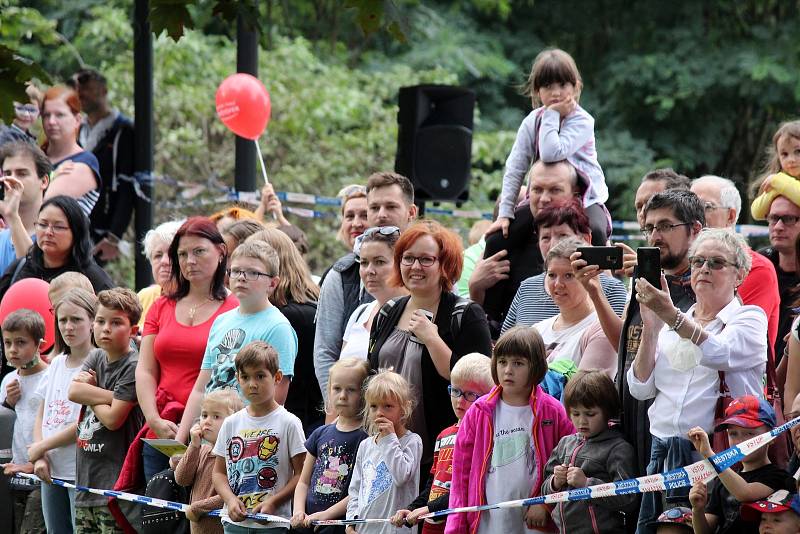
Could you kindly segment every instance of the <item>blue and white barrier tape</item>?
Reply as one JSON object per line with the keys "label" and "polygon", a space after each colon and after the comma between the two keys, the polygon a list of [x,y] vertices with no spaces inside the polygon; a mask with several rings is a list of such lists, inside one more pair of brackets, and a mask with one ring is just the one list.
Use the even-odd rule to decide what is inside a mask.
{"label": "blue and white barrier tape", "polygon": [[[537,497],[476,506],[453,508],[423,515],[420,519],[439,518],[450,514],[522,507],[540,504],[554,504],[563,502],[585,500],[620,495],[653,492],[690,486],[699,481],[707,482],[716,477],[717,473],[732,466],[749,454],[772,441],[779,435],[800,423],[800,416],[766,433],[754,437],[738,445],[729,448],[707,459],[668,472],[570,490]],[[190,506],[186,504],[149,497],[130,493],[77,486],[54,478],[53,484],[82,491],[160,508],[177,510],[185,513]],[[390,518],[372,518],[370,519],[332,520],[313,521],[313,525],[349,525],[390,522]],[[248,514],[247,518],[277,523],[290,523],[289,519],[265,514]],[[220,516],[221,510],[210,511],[209,516]],[[39,480],[35,475],[20,473],[24,477]]]}
{"label": "blue and white barrier tape", "polygon": [[[111,490],[106,490],[80,486],[57,479],[53,479],[53,484],[67,488],[72,488],[77,491],[86,492],[144,505],[152,506],[157,508],[170,509],[186,513],[189,508],[188,504],[160,499],[136,494]],[[247,514],[247,518],[275,523],[289,523],[289,519],[267,514],[262,514]],[[24,473],[18,473],[19,476],[41,481],[41,479],[35,475]],[[214,510],[206,514],[210,516],[220,516],[223,510]]]}

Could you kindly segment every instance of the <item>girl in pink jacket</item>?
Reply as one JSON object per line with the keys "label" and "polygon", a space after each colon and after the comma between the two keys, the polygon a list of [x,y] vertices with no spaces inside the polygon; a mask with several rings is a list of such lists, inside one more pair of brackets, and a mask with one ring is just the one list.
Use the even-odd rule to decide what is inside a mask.
{"label": "girl in pink jacket", "polygon": [[[538,386],[547,371],[546,352],[541,337],[535,329],[516,326],[502,335],[495,346],[492,361],[492,373],[496,386],[489,394],[477,400],[463,418],[456,440],[452,466],[453,470],[449,507],[454,508],[527,498],[539,494],[546,462],[562,436],[573,434],[575,430],[562,405]],[[510,508],[471,513],[457,513],[448,515],[445,534],[524,534],[553,531],[548,507],[540,505],[527,508]]]}

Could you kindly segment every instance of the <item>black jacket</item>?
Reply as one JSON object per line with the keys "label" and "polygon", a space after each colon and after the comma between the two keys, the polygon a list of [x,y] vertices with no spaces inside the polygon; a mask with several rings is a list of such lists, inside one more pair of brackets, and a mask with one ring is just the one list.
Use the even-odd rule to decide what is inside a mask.
{"label": "black jacket", "polygon": [[[470,303],[464,311],[461,322],[460,332],[456,340],[451,332],[451,317],[454,306],[459,297],[449,292],[443,292],[435,320],[439,335],[452,351],[450,365],[451,369],[461,357],[472,352],[476,352],[490,356],[492,347],[486,316],[481,307],[475,303]],[[422,357],[422,397],[424,401],[424,411],[428,435],[436,437],[444,428],[455,423],[456,418],[451,406],[447,388],[449,381],[438,374],[427,348],[423,346]],[[406,296],[398,299],[396,304],[388,311],[388,317],[382,323],[379,332],[376,327],[378,315],[373,323],[370,335],[368,359],[372,370],[380,368],[378,356],[383,345],[396,326],[405,308],[410,297]]]}

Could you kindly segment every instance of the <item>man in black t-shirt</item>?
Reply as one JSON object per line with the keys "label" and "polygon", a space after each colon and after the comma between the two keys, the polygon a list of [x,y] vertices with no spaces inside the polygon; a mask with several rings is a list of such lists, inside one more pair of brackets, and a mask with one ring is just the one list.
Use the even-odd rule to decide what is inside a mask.
{"label": "man in black t-shirt", "polygon": [[[769,225],[770,246],[760,251],[765,256],[772,261],[776,271],[780,295],[780,307],[778,331],[775,346],[776,365],[781,362],[786,344],[784,338],[790,329],[794,314],[793,310],[794,302],[798,296],[796,287],[800,279],[797,272],[796,255],[796,241],[800,232],[800,206],[793,203],[785,197],[780,196],[775,198],[770,206],[767,218]],[[783,384],[784,377],[779,377],[779,384]]]}

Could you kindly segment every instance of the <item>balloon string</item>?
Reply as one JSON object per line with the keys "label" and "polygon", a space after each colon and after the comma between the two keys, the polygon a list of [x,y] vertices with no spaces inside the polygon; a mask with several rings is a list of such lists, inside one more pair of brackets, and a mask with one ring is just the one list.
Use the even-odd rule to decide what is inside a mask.
{"label": "balloon string", "polygon": [[[254,140],[254,142],[257,150],[258,158],[262,172],[265,183],[267,186],[270,183],[268,178],[262,153],[257,139]],[[277,220],[277,214],[273,213],[272,215],[273,219]]]}
{"label": "balloon string", "polygon": [[270,183],[267,174],[263,157],[257,138],[254,142],[257,150],[258,157],[260,164],[265,183],[267,185]]}

